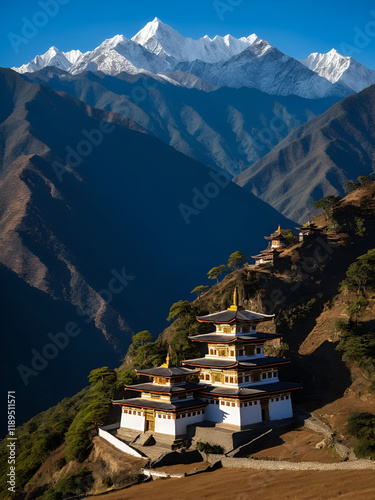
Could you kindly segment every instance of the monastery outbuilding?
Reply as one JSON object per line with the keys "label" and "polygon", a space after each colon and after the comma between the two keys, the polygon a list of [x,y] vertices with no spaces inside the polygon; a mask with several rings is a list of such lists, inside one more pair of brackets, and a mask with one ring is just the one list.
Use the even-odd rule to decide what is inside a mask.
{"label": "monastery outbuilding", "polygon": [[261,251],[260,254],[251,257],[256,261],[254,265],[269,264],[273,265],[277,259],[279,254],[284,248],[286,245],[286,237],[282,233],[281,227],[279,225],[277,230],[269,236],[263,237],[268,240],[269,243],[266,249]]}

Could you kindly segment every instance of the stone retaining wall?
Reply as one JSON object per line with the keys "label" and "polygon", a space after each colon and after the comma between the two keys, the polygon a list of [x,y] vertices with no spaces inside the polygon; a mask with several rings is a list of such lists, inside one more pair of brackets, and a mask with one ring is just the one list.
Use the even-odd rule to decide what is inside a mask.
{"label": "stone retaining wall", "polygon": [[114,446],[118,449],[126,453],[139,458],[146,458],[142,454],[127,444],[123,441],[117,438],[112,434],[108,431],[113,430],[118,428],[118,424],[111,425],[99,428],[98,435]]}
{"label": "stone retaining wall", "polygon": [[267,460],[258,460],[243,458],[230,458],[223,455],[208,455],[207,461],[212,464],[221,461],[222,467],[233,468],[246,468],[268,470],[333,470],[350,470],[371,469],[375,469],[375,461],[364,460],[348,461],[336,463],[304,462],[273,461]]}

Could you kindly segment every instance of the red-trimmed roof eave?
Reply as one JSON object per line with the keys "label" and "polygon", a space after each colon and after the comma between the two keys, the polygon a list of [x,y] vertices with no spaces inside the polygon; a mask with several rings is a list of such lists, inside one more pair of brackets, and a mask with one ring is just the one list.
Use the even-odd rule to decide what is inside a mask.
{"label": "red-trimmed roof eave", "polygon": [[199,319],[196,315],[196,318],[198,322],[207,323],[228,324],[236,322],[239,323],[257,323],[261,322],[270,321],[274,319],[274,316],[264,319],[264,318],[248,320],[243,320],[236,318],[231,319],[233,320],[224,321],[206,320]]}
{"label": "red-trimmed roof eave", "polygon": [[185,378],[187,377],[195,374],[199,372],[192,370],[192,372],[188,374],[174,375],[167,375],[169,376],[163,375],[154,375],[142,372],[141,370],[137,370],[136,368],[135,372],[138,374],[150,377],[151,378],[163,378],[167,379],[176,378]]}
{"label": "red-trimmed roof eave", "polygon": [[[210,395],[218,396],[224,398],[231,399],[229,398],[236,399],[249,399],[247,398],[254,399],[252,398],[257,399],[266,395],[283,393],[285,392],[289,392],[295,390],[299,390],[303,388],[302,384],[301,386],[290,388],[264,392],[251,395],[227,395],[218,393],[210,392],[206,392],[202,389],[201,393],[209,396]],[[251,388],[255,388],[257,387],[253,387]],[[246,387],[243,388],[246,389]]]}
{"label": "red-trimmed roof eave", "polygon": [[210,368],[214,369],[216,368],[225,370],[226,369],[231,369],[239,366],[238,362],[234,364],[229,366],[224,366],[226,367],[220,366],[216,367],[212,365],[208,365],[196,364],[188,362],[182,361],[182,364],[185,365],[185,364],[189,366],[196,366],[202,368]]}
{"label": "red-trimmed roof eave", "polygon": [[169,392],[165,392],[153,390],[147,390],[136,388],[135,388],[132,386],[125,386],[124,389],[129,390],[131,390],[141,392],[157,394],[163,394],[167,395],[176,394],[182,394],[190,392],[197,391],[201,390],[201,387],[198,387],[185,390],[176,392],[175,393]]}
{"label": "red-trimmed roof eave", "polygon": [[243,365],[242,366],[241,361],[238,365],[239,368],[248,369],[259,369],[267,367],[274,366],[291,363],[291,360],[289,359],[284,360],[286,361],[280,361],[267,364],[258,365],[250,367],[248,366]]}
{"label": "red-trimmed roof eave", "polygon": [[198,408],[204,407],[208,405],[209,404],[202,401],[202,403],[194,406],[190,406],[186,408],[174,409],[160,409],[149,406],[145,405],[147,404],[140,405],[123,402],[120,403],[112,401],[113,406],[114,405],[123,406],[128,406],[138,408],[145,408],[152,409],[156,411],[168,412],[175,413],[185,411],[189,411],[193,409]]}
{"label": "red-trimmed roof eave", "polygon": [[[282,338],[282,334],[271,334],[275,336],[272,338],[267,338],[261,339],[263,338],[253,339],[241,339],[237,338],[227,341],[223,341],[221,340],[216,342],[216,343],[221,344],[226,344],[235,343],[237,342],[241,344],[244,343],[254,343],[265,340],[266,341],[270,341],[274,339]],[[194,338],[194,336],[189,336],[188,338],[192,341],[198,342],[209,343],[215,344],[215,340],[202,340]]]}

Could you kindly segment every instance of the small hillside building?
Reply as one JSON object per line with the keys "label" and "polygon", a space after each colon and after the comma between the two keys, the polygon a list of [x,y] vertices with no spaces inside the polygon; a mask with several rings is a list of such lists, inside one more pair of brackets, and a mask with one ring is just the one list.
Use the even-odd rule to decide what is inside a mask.
{"label": "small hillside building", "polygon": [[287,237],[283,236],[282,231],[280,225],[279,225],[277,230],[269,236],[265,236],[264,238],[270,242],[271,249],[272,248],[276,248],[280,249],[286,246],[286,238]]}
{"label": "small hillside building", "polygon": [[299,241],[302,242],[308,239],[314,238],[322,234],[324,229],[323,227],[317,225],[313,222],[308,221],[308,222],[301,227],[296,227],[296,228],[299,232]]}
{"label": "small hillside building", "polygon": [[255,266],[265,264],[269,264],[274,265],[278,257],[279,253],[283,250],[286,245],[286,237],[282,233],[281,227],[279,225],[277,230],[269,236],[265,236],[269,243],[266,249],[261,251],[258,255],[252,256],[253,259],[255,259]]}

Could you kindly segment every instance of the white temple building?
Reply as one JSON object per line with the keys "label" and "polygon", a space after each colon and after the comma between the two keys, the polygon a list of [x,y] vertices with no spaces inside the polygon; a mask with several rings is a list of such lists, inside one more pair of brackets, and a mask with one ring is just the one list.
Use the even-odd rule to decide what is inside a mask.
{"label": "white temple building", "polygon": [[[113,404],[122,406],[120,428],[133,429],[143,432],[152,431],[178,437],[186,435],[188,426],[207,420],[212,422],[229,424],[234,430],[248,429],[253,424],[268,420],[277,420],[293,417],[291,392],[301,388],[301,384],[279,381],[279,366],[291,362],[287,358],[265,356],[264,345],[267,341],[281,338],[279,334],[261,333],[257,328],[260,323],[274,319],[274,315],[267,315],[247,310],[238,305],[235,290],[233,304],[229,309],[197,318],[199,322],[212,323],[216,329],[211,333],[189,337],[192,341],[207,344],[207,354],[201,358],[182,361],[183,367],[170,367],[168,357],[166,364],[156,368],[137,371],[141,375],[146,375],[153,378],[153,382],[127,386],[126,389],[140,392],[140,397],[113,401]],[[188,381],[188,377],[199,373],[199,383]]]}

